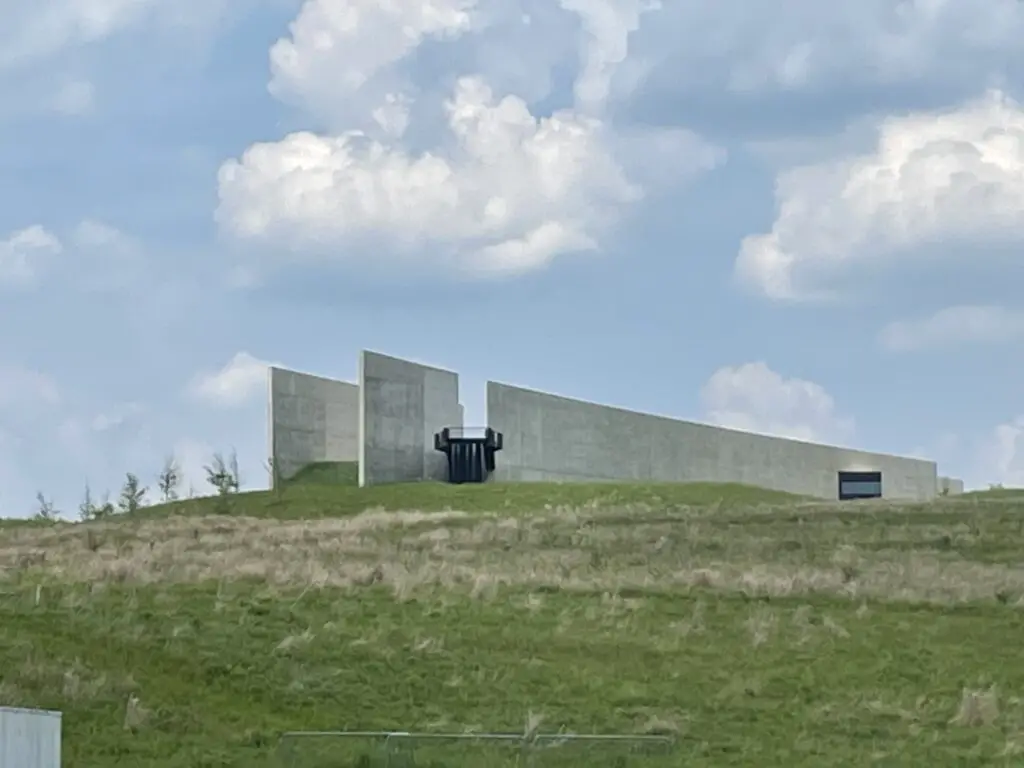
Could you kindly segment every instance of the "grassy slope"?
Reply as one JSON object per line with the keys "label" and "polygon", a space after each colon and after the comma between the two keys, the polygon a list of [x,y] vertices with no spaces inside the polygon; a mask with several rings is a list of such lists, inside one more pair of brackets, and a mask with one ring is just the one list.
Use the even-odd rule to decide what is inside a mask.
{"label": "grassy slope", "polygon": [[[86,526],[4,528],[0,539],[0,702],[64,710],[66,766],[159,768],[267,765],[281,731],[296,729],[521,730],[529,712],[545,715],[544,730],[644,732],[656,723],[679,734],[675,755],[650,765],[725,766],[1018,765],[1024,737],[1024,666],[1018,664],[1024,582],[1021,508],[1016,501],[974,499],[898,508],[868,504],[842,508],[786,500],[738,487],[519,486],[461,487],[420,485],[363,490],[295,486],[282,495],[248,494],[219,511],[211,501],[182,502],[173,511],[195,516],[226,510],[230,517],[166,519],[153,512],[138,520]],[[568,749],[549,753],[541,766],[611,766],[614,749],[586,756]],[[977,699],[977,724],[955,722],[964,688],[983,690],[995,683],[997,694]],[[366,508],[468,510],[474,515],[366,515],[339,521]],[[341,766],[307,743],[286,763],[297,768]],[[447,765],[512,765],[453,749],[444,756]]]}
{"label": "grassy slope", "polygon": [[[541,512],[559,507],[614,506],[644,505],[661,507],[783,503],[799,501],[799,496],[736,484],[692,483],[615,484],[611,483],[519,484],[452,485],[432,482],[385,485],[362,489],[318,481],[320,476],[315,473],[308,481],[289,485],[283,493],[263,492],[245,493],[230,499],[227,513],[279,519],[314,519],[350,516],[368,509],[438,511],[453,509],[470,512],[499,512],[520,513]],[[144,514],[163,516],[170,514],[196,516],[219,513],[219,499],[201,498],[147,509]]]}

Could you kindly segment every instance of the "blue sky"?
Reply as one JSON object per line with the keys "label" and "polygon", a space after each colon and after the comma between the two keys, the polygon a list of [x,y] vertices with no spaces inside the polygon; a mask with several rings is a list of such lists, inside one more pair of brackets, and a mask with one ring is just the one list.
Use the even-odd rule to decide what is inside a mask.
{"label": "blue sky", "polygon": [[236,449],[247,485],[265,481],[265,365],[270,362],[351,380],[360,347],[418,359],[460,371],[468,420],[483,419],[483,381],[491,378],[612,404],[748,429],[931,457],[972,486],[1024,484],[1024,78],[1024,5],[1016,0],[863,0],[857,3],[730,0],[306,0],[13,0],[0,14],[0,515],[31,515],[37,490],[72,515],[85,486],[115,492],[126,470],[151,482],[166,455],[175,454],[198,492],[210,453]]}

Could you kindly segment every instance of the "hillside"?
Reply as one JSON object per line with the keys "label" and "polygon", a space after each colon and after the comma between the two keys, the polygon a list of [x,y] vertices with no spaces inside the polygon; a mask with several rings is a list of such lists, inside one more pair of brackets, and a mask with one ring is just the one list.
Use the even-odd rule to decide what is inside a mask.
{"label": "hillside", "polygon": [[[624,741],[597,747],[568,744],[535,752],[534,766],[795,766],[1019,764],[1024,747],[1024,667],[1018,663],[1024,595],[1024,503],[1014,494],[977,495],[927,504],[823,504],[738,486],[398,486],[363,490],[314,484],[229,499],[185,501],[125,519],[82,525],[4,525],[0,536],[0,704],[55,708],[65,712],[65,767],[180,768],[277,765],[293,768],[339,768],[376,754],[372,738],[279,738],[284,731],[365,730],[621,733],[673,735],[672,752],[634,756]],[[517,766],[518,746],[396,741],[415,750],[417,765]]]}

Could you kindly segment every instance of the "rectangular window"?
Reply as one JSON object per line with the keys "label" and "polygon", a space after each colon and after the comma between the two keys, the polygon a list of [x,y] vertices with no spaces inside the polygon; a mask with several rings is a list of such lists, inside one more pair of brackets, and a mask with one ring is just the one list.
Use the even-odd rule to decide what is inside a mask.
{"label": "rectangular window", "polygon": [[881,472],[851,471],[847,472],[839,472],[838,482],[839,500],[845,500],[871,498],[880,498],[882,494],[882,481]]}
{"label": "rectangular window", "polygon": [[842,483],[842,494],[861,498],[866,497],[881,497],[881,483],[869,481],[854,481]]}

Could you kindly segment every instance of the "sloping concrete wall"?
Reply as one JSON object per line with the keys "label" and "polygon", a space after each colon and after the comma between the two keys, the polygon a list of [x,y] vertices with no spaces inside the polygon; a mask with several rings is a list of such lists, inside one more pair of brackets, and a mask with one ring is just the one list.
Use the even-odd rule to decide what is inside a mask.
{"label": "sloping concrete wall", "polygon": [[935,462],[870,453],[736,431],[613,408],[488,381],[487,386],[487,424],[504,435],[504,449],[497,456],[496,481],[575,481],[620,480],[684,482],[737,482],[827,499],[837,499],[839,470],[880,470],[883,474],[883,497],[898,499],[926,499],[936,496],[938,482]]}
{"label": "sloping concrete wall", "polygon": [[456,373],[364,350],[360,355],[358,388],[360,397],[359,484],[363,486],[385,483],[424,480],[444,480],[448,472],[445,456],[434,450],[433,435],[447,426],[462,426],[463,410],[459,403],[458,377]]}
{"label": "sloping concrete wall", "polygon": [[269,447],[277,472],[282,479],[289,479],[308,464],[323,462],[356,462],[359,455],[359,394],[357,385],[271,366],[269,370]]}

